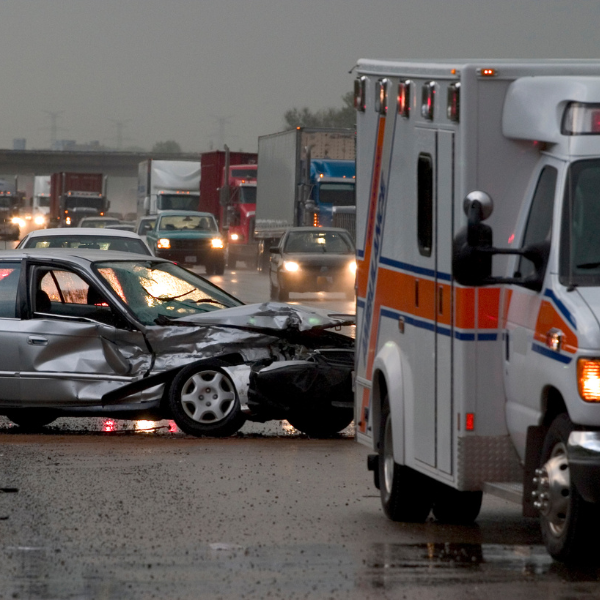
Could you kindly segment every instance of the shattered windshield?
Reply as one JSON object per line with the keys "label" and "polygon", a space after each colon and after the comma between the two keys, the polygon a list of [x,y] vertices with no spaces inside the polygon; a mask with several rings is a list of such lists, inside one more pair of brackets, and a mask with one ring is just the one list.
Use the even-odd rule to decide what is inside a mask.
{"label": "shattered windshield", "polygon": [[144,325],[160,324],[166,319],[177,319],[200,313],[242,305],[242,303],[219,288],[174,264],[167,262],[156,262],[150,261],[109,261],[95,263],[94,268],[119,297]]}

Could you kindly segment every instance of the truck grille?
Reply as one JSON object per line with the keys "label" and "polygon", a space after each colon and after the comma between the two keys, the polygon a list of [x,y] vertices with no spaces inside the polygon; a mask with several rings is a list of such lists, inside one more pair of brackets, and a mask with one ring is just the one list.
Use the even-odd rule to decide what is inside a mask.
{"label": "truck grille", "polygon": [[203,250],[209,248],[211,243],[211,239],[171,239],[171,248],[175,250]]}
{"label": "truck grille", "polygon": [[353,240],[356,241],[356,214],[349,214],[345,213],[335,212],[333,215],[333,226],[343,228],[347,230],[350,234]]}

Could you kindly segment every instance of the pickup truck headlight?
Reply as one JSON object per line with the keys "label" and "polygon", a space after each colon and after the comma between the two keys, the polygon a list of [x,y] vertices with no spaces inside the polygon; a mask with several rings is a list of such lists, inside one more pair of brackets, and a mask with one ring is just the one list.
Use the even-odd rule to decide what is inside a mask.
{"label": "pickup truck headlight", "polygon": [[211,247],[214,249],[222,249],[224,246],[223,240],[220,238],[212,238],[211,241]]}
{"label": "pickup truck headlight", "polygon": [[46,221],[46,219],[44,216],[40,215],[34,217],[34,224],[37,225],[45,225]]}
{"label": "pickup truck headlight", "polygon": [[160,249],[170,249],[170,239],[166,238],[160,238],[157,243],[157,248]]}
{"label": "pickup truck headlight", "polygon": [[600,359],[590,359],[580,358],[577,364],[578,386],[580,395],[586,402],[600,402]]}
{"label": "pickup truck headlight", "polygon": [[299,271],[300,267],[299,264],[293,261],[284,261],[283,265],[285,270],[289,272],[295,272]]}

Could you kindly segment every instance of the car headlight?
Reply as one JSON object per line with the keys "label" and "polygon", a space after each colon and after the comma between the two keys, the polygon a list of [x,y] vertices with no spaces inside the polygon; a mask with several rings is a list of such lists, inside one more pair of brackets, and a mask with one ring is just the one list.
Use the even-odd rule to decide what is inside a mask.
{"label": "car headlight", "polygon": [[157,243],[157,248],[160,249],[170,249],[170,239],[166,238],[160,238]]}
{"label": "car headlight", "polygon": [[299,271],[300,267],[299,264],[293,261],[284,261],[283,265],[285,270],[289,272],[295,272]]}
{"label": "car headlight", "polygon": [[25,225],[25,221],[19,217],[13,217],[11,223],[17,225],[20,227],[24,227]]}
{"label": "car headlight", "polygon": [[356,261],[351,261],[348,265],[348,269],[349,269],[351,273],[355,274],[357,269],[357,266]]}
{"label": "car headlight", "polygon": [[233,241],[237,241],[239,238],[239,234],[235,233],[231,233],[230,235],[230,239]]}
{"label": "car headlight", "polygon": [[578,386],[580,395],[586,402],[600,402],[600,359],[590,359],[580,358],[577,364]]}
{"label": "car headlight", "polygon": [[35,217],[34,220],[35,225],[44,225],[46,222],[46,220],[44,216],[39,215]]}
{"label": "car headlight", "polygon": [[220,238],[212,238],[211,241],[211,247],[214,249],[222,249],[224,246],[223,240]]}

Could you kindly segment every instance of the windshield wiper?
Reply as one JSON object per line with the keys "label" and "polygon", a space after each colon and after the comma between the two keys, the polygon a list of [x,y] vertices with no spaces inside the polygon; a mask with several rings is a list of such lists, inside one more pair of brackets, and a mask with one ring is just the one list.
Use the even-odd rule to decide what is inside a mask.
{"label": "windshield wiper", "polygon": [[577,265],[576,264],[576,268],[583,269],[591,269],[600,267],[600,261],[596,262],[585,263]]}

